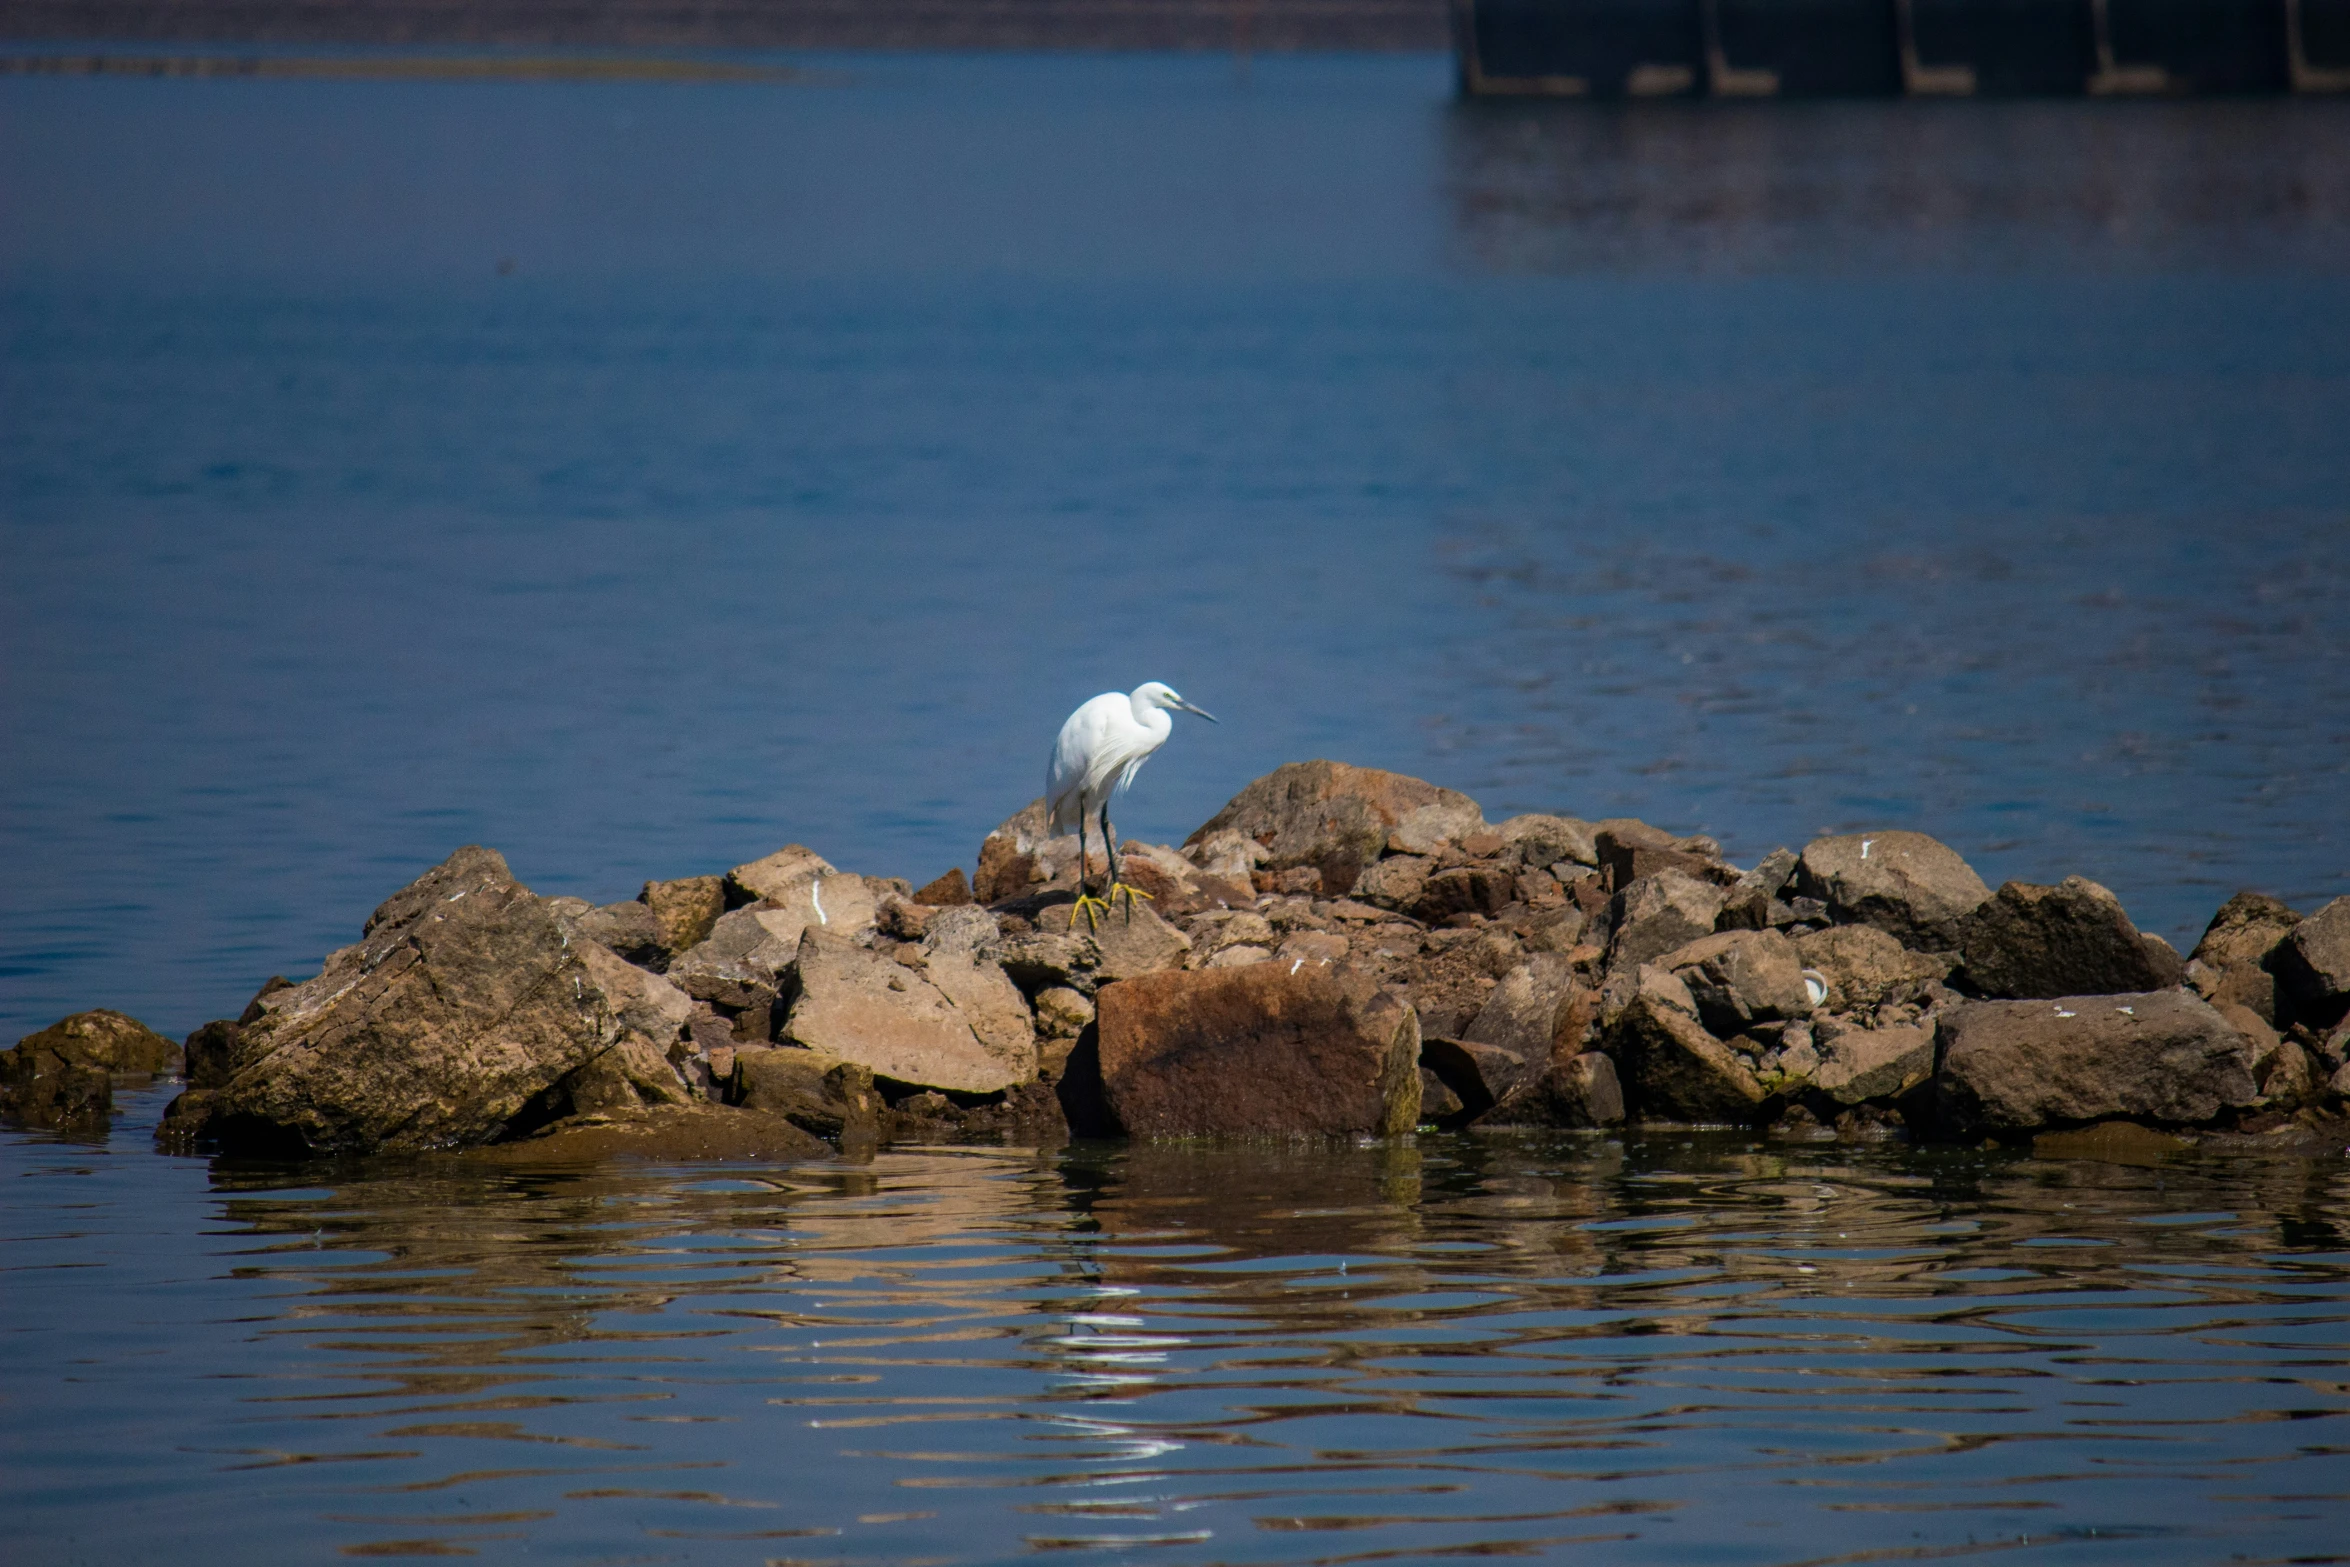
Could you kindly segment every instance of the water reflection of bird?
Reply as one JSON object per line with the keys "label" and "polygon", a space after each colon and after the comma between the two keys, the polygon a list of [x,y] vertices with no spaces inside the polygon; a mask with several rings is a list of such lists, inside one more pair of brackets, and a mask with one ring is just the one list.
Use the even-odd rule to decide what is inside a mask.
{"label": "water reflection of bird", "polygon": [[[1051,833],[1061,836],[1074,827],[1080,838],[1078,898],[1069,915],[1072,928],[1080,912],[1093,929],[1097,908],[1107,915],[1121,891],[1126,894],[1129,920],[1135,898],[1150,896],[1120,881],[1115,836],[1108,810],[1109,797],[1127,788],[1140,766],[1167,740],[1173,728],[1169,710],[1183,710],[1214,722],[1214,718],[1163,683],[1151,681],[1129,693],[1107,692],[1086,701],[1067,718],[1060,731],[1049,764],[1046,792]],[[1108,856],[1107,898],[1094,898],[1089,893],[1086,839],[1087,816],[1097,811]]]}

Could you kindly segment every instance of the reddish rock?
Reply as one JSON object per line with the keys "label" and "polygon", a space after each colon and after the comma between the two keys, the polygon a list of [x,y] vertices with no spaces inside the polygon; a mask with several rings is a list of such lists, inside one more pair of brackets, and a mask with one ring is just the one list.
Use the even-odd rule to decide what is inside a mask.
{"label": "reddish rock", "polygon": [[1712,880],[1716,859],[1694,847],[1696,840],[1683,840],[1647,823],[1632,819],[1612,819],[1598,823],[1592,834],[1597,864],[1608,888],[1621,889],[1662,871],[1673,871],[1703,880]]}
{"label": "reddish rock", "polygon": [[1414,1128],[1420,1111],[1419,1033],[1412,1009],[1356,971],[1308,967],[1292,973],[1277,964],[1234,969],[1156,974],[1107,986],[1098,997],[1099,1068],[1109,1106],[1124,1129],[1136,1136],[1401,1134]]}
{"label": "reddish rock", "polygon": [[1185,841],[1199,845],[1220,831],[1235,831],[1262,844],[1268,852],[1263,868],[1275,872],[1306,865],[1320,870],[1330,895],[1348,894],[1361,870],[1379,860],[1393,831],[1422,807],[1441,806],[1455,812],[1475,812],[1475,803],[1463,795],[1399,774],[1321,760],[1286,765],[1251,783]]}
{"label": "reddish rock", "polygon": [[973,891],[961,868],[957,865],[919,889],[912,896],[912,901],[920,906],[949,907],[966,905],[975,901]]}

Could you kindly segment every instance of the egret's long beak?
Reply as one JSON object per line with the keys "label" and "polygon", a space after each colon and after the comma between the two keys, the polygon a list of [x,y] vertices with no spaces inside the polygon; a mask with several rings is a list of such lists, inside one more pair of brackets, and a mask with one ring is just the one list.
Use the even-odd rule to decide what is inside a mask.
{"label": "egret's long beak", "polygon": [[1174,705],[1182,710],[1203,718],[1210,722],[1218,722],[1213,715],[1188,701],[1178,698]]}

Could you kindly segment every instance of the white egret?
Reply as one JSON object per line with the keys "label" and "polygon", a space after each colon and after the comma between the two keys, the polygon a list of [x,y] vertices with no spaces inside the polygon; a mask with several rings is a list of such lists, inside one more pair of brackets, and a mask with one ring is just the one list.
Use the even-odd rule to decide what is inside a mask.
{"label": "white egret", "polygon": [[[1152,680],[1127,693],[1105,692],[1080,705],[1062,725],[1049,763],[1046,789],[1050,832],[1058,837],[1074,826],[1080,838],[1078,899],[1070,914],[1071,928],[1080,912],[1094,928],[1096,907],[1109,914],[1120,892],[1126,893],[1129,920],[1134,898],[1151,896],[1119,880],[1116,840],[1107,805],[1111,796],[1126,790],[1141,765],[1164,744],[1173,729],[1169,710],[1179,710],[1217,721],[1164,684]],[[1090,896],[1086,836],[1087,818],[1097,811],[1108,854],[1109,887],[1106,900]]]}

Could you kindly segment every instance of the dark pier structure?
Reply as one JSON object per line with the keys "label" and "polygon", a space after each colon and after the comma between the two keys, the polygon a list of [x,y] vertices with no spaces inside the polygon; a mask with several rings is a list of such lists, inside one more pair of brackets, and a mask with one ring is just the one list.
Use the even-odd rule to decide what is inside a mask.
{"label": "dark pier structure", "polygon": [[2032,96],[2303,93],[2350,92],[2350,0],[1455,0],[1456,43],[1464,91],[1472,95],[1591,96]]}

